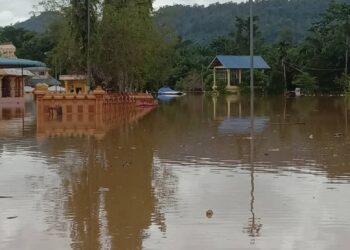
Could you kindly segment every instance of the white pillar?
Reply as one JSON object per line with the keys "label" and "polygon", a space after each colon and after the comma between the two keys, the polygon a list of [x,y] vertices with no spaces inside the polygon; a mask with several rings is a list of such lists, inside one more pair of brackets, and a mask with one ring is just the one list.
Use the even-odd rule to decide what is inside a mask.
{"label": "white pillar", "polygon": [[213,79],[214,83],[212,88],[214,89],[212,90],[216,90],[217,89],[216,80],[216,69],[214,66],[213,71]]}
{"label": "white pillar", "polygon": [[213,101],[213,120],[216,120],[216,111],[217,101],[217,97],[213,95],[212,99]]}
{"label": "white pillar", "polygon": [[240,100],[239,105],[239,118],[243,117],[242,116],[242,105]]}
{"label": "white pillar", "polygon": [[231,78],[230,69],[227,69],[227,87],[230,87],[231,85]]}
{"label": "white pillar", "polygon": [[231,114],[231,104],[230,100],[227,99],[227,118],[230,118]]}

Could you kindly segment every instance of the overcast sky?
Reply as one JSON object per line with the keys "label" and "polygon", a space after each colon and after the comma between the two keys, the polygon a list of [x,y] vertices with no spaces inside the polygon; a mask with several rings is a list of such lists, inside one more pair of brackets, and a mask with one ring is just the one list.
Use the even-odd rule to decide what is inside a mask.
{"label": "overcast sky", "polygon": [[[41,0],[0,0],[0,26],[3,26],[16,23],[17,22],[26,20],[30,16],[30,12],[33,10],[32,6],[36,4]],[[220,2],[220,3],[233,1],[238,2],[242,0],[155,0],[154,5],[155,8],[165,5],[173,5],[174,3],[185,4],[194,4],[207,5],[211,3]]]}

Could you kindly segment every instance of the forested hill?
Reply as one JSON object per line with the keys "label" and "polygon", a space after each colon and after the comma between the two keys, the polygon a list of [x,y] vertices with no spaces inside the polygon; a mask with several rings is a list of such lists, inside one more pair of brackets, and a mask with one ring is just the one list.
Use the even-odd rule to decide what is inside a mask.
{"label": "forested hill", "polygon": [[[176,5],[163,7],[158,10],[154,14],[156,21],[159,25],[172,28],[180,36],[185,40],[191,40],[203,44],[207,44],[217,37],[226,35],[234,31],[235,16],[243,17],[249,15],[249,6],[247,2],[239,3],[212,4],[207,7],[197,5],[193,6]],[[281,38],[287,39],[291,39],[295,42],[302,41],[307,35],[312,23],[319,20],[321,14],[325,11],[332,0],[257,0],[254,6],[255,15],[259,17],[258,25],[262,35],[266,42],[271,43],[277,41]],[[32,18],[24,22],[16,24],[15,27],[22,28],[32,31],[40,32],[44,31],[49,23],[57,17],[57,13],[47,12]],[[350,3],[350,0],[335,0],[338,2],[345,2]]]}
{"label": "forested hill", "polygon": [[39,15],[35,16],[34,16],[27,20],[23,22],[18,23],[14,25],[17,28],[22,28],[29,31],[32,31],[40,33],[45,32],[48,26],[54,21],[58,18],[58,14],[55,12],[44,12]]}
{"label": "forested hill", "polygon": [[[208,43],[219,36],[226,35],[234,31],[234,26],[235,16],[243,17],[249,15],[249,5],[246,1],[245,3],[238,3],[212,4],[207,7],[201,6],[184,6],[182,5],[168,6],[161,8],[155,13],[156,20],[158,24],[173,28],[184,40],[192,40],[204,44]],[[332,0],[257,0],[254,6],[254,14],[259,17],[259,27],[263,38],[269,43],[274,42],[281,38],[290,37],[296,42],[303,40],[305,38],[312,23],[319,20],[321,14],[325,11]],[[337,2],[345,2],[350,3],[350,0],[337,0]]]}

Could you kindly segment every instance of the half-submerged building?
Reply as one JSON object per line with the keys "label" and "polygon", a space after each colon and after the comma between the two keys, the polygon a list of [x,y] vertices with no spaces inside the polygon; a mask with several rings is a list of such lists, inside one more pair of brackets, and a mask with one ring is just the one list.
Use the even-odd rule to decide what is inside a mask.
{"label": "half-submerged building", "polygon": [[[209,65],[209,69],[213,69],[213,90],[216,90],[218,87],[218,81],[226,82],[226,89],[230,92],[239,92],[239,87],[242,83],[242,70],[249,70],[251,65],[250,60],[250,56],[223,55],[217,55]],[[254,56],[254,69],[263,70],[267,70],[271,68],[266,62],[261,56]]]}
{"label": "half-submerged building", "polygon": [[25,78],[34,75],[29,71],[25,68],[32,67],[45,67],[45,64],[37,61],[28,60],[24,59],[12,58],[0,57],[0,103],[24,103],[24,86]]}

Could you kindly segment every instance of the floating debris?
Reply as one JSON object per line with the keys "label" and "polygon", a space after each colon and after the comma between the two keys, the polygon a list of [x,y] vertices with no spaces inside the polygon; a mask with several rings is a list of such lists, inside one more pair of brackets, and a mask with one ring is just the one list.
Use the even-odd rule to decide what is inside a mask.
{"label": "floating debris", "polygon": [[334,137],[338,138],[343,136],[343,134],[341,133],[336,133],[335,132]]}
{"label": "floating debris", "polygon": [[212,218],[214,213],[213,214],[213,210],[209,209],[206,213],[207,218],[210,218],[208,219]]}
{"label": "floating debris", "polygon": [[11,219],[15,219],[19,217],[17,216],[11,216],[6,218],[10,220]]}
{"label": "floating debris", "polygon": [[123,165],[124,168],[130,167],[132,163],[130,162],[125,162]]}
{"label": "floating debris", "polygon": [[268,150],[270,152],[278,152],[281,150],[278,148],[273,148]]}
{"label": "floating debris", "polygon": [[10,199],[14,197],[11,196],[0,196],[0,199]]}
{"label": "floating debris", "polygon": [[100,187],[99,190],[99,192],[109,192],[110,190],[111,189],[107,188]]}
{"label": "floating debris", "polygon": [[242,139],[249,140],[253,140],[253,137],[245,137]]}
{"label": "floating debris", "polygon": [[309,137],[309,139],[314,139],[314,135],[313,137],[312,133]]}

